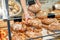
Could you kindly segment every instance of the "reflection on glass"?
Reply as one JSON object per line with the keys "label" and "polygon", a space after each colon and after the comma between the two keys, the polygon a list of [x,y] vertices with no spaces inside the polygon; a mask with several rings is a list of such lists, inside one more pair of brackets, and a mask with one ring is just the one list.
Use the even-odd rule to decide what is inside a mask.
{"label": "reflection on glass", "polygon": [[2,0],[0,0],[0,19],[2,19]]}
{"label": "reflection on glass", "polygon": [[2,5],[1,4],[1,0],[0,1],[0,8]]}

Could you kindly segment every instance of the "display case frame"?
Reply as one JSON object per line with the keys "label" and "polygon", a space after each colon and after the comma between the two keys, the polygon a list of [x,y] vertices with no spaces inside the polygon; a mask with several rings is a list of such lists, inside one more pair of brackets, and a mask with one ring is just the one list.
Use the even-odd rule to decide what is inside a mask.
{"label": "display case frame", "polygon": [[[2,19],[7,21],[8,29],[8,34],[9,40],[11,40],[11,34],[10,27],[10,23],[11,17],[10,19],[9,14],[8,7],[9,9],[8,4],[8,0],[4,0],[3,2],[5,2],[5,7],[6,11],[5,9],[6,13],[6,16],[7,14],[6,18]],[[30,38],[26,40],[32,40],[40,38],[42,38],[50,36],[59,35],[60,34],[60,30],[58,31],[53,31],[58,33],[47,35],[43,36],[39,36],[35,38]],[[19,18],[13,18],[13,20],[16,19],[21,19]]]}

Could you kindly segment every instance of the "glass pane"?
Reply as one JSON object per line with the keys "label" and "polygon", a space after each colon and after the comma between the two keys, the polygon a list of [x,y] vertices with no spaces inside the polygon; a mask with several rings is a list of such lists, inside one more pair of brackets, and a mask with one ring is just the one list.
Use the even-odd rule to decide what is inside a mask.
{"label": "glass pane", "polygon": [[2,19],[2,0],[0,0],[0,19]]}

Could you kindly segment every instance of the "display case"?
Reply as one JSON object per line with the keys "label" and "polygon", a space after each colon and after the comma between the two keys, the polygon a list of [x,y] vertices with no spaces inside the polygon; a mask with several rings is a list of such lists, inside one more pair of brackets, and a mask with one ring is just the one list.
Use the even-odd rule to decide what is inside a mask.
{"label": "display case", "polygon": [[[42,29],[35,29],[34,31],[36,31],[37,33],[35,34],[33,32],[30,32],[30,29],[28,29],[26,31],[29,30],[29,33],[27,32],[27,34],[26,35],[24,31],[25,31],[26,28],[26,25],[25,24],[23,25],[23,23],[20,22],[22,21],[22,16],[19,16],[21,12],[22,13],[22,8],[21,8],[21,5],[19,3],[15,2],[16,0],[13,1],[18,4],[20,9],[19,10],[17,8],[18,12],[16,12],[16,13],[18,13],[18,16],[16,16],[17,14],[13,16],[10,16],[10,14],[9,14],[9,10],[11,11],[11,6],[9,7],[9,1],[8,0],[0,0],[0,5],[2,1],[2,6],[0,8],[2,10],[0,13],[3,15],[0,15],[1,16],[0,19],[2,19],[0,23],[0,28],[1,30],[0,30],[2,35],[2,31],[5,31],[5,34],[7,31],[8,35],[7,34],[5,38],[7,37],[7,39],[6,40],[20,40],[21,39],[21,40],[54,40],[56,37],[60,36],[60,30],[54,30],[54,31],[47,29],[43,27]],[[14,30],[12,29],[12,25],[16,27],[17,26],[17,27],[20,27],[22,23],[23,26],[25,26],[22,28],[22,30],[19,30],[19,31],[15,31],[18,30],[19,28],[16,29],[16,30]],[[33,34],[35,35],[37,35],[36,37],[33,36]],[[15,14],[15,12],[12,12],[12,14],[14,13]],[[4,39],[0,39],[0,40],[4,40]],[[16,24],[16,25],[13,25],[13,24]],[[30,28],[29,26],[27,28]],[[7,30],[6,32],[5,30]],[[1,12],[3,12],[1,13]],[[15,29],[14,27],[13,27]],[[43,30],[41,31],[41,30]],[[40,31],[38,32],[38,31]],[[39,35],[38,34],[39,33]],[[40,33],[42,33],[40,34]],[[13,3],[14,4],[14,3]],[[10,8],[10,9],[9,8]],[[11,13],[11,12],[10,12]],[[3,13],[3,14],[2,13]],[[30,35],[29,35],[30,34]],[[28,35],[28,36],[27,35]],[[30,35],[31,35],[31,36]],[[29,36],[30,36],[30,37]]]}

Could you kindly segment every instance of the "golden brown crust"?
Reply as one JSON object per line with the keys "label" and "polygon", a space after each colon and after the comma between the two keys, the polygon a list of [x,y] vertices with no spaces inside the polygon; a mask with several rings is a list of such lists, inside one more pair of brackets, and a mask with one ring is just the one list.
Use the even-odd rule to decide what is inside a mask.
{"label": "golden brown crust", "polygon": [[27,36],[23,33],[12,33],[13,35],[12,36],[12,40],[26,40],[27,38]]}
{"label": "golden brown crust", "polygon": [[47,18],[40,21],[43,21],[41,22],[48,25],[55,22],[55,23],[59,21],[55,18],[51,19],[53,18]]}
{"label": "golden brown crust", "polygon": [[29,6],[28,9],[29,10],[35,13],[39,12],[40,11],[40,7],[36,4]]}
{"label": "golden brown crust", "polygon": [[1,21],[0,22],[0,26],[1,28],[6,27],[7,27],[7,22]]}
{"label": "golden brown crust", "polygon": [[47,13],[43,11],[39,11],[36,15],[36,17],[41,19],[46,18],[47,18],[48,13]]}
{"label": "golden brown crust", "polygon": [[37,18],[29,20],[28,19],[28,24],[37,28],[41,28],[42,26],[41,20]]}
{"label": "golden brown crust", "polygon": [[49,29],[54,30],[60,30],[60,23],[53,23],[49,25]]}
{"label": "golden brown crust", "polygon": [[[4,20],[0,21],[0,28],[6,28],[8,26],[7,21],[2,21]],[[10,25],[11,27],[14,23],[14,21],[10,21]]]}
{"label": "golden brown crust", "polygon": [[8,30],[5,28],[0,28],[0,39],[2,40],[6,40],[8,38],[6,38],[8,35]]}
{"label": "golden brown crust", "polygon": [[28,30],[26,31],[26,35],[27,35],[31,38],[37,37],[38,36],[42,36],[41,30],[42,31],[41,29],[36,29],[36,28],[32,30]]}
{"label": "golden brown crust", "polygon": [[52,23],[48,25],[47,25],[42,26],[52,31],[56,30],[60,30],[60,23]]}
{"label": "golden brown crust", "polygon": [[21,22],[17,22],[13,24],[11,28],[15,31],[18,32],[25,32],[26,30],[26,25]]}

